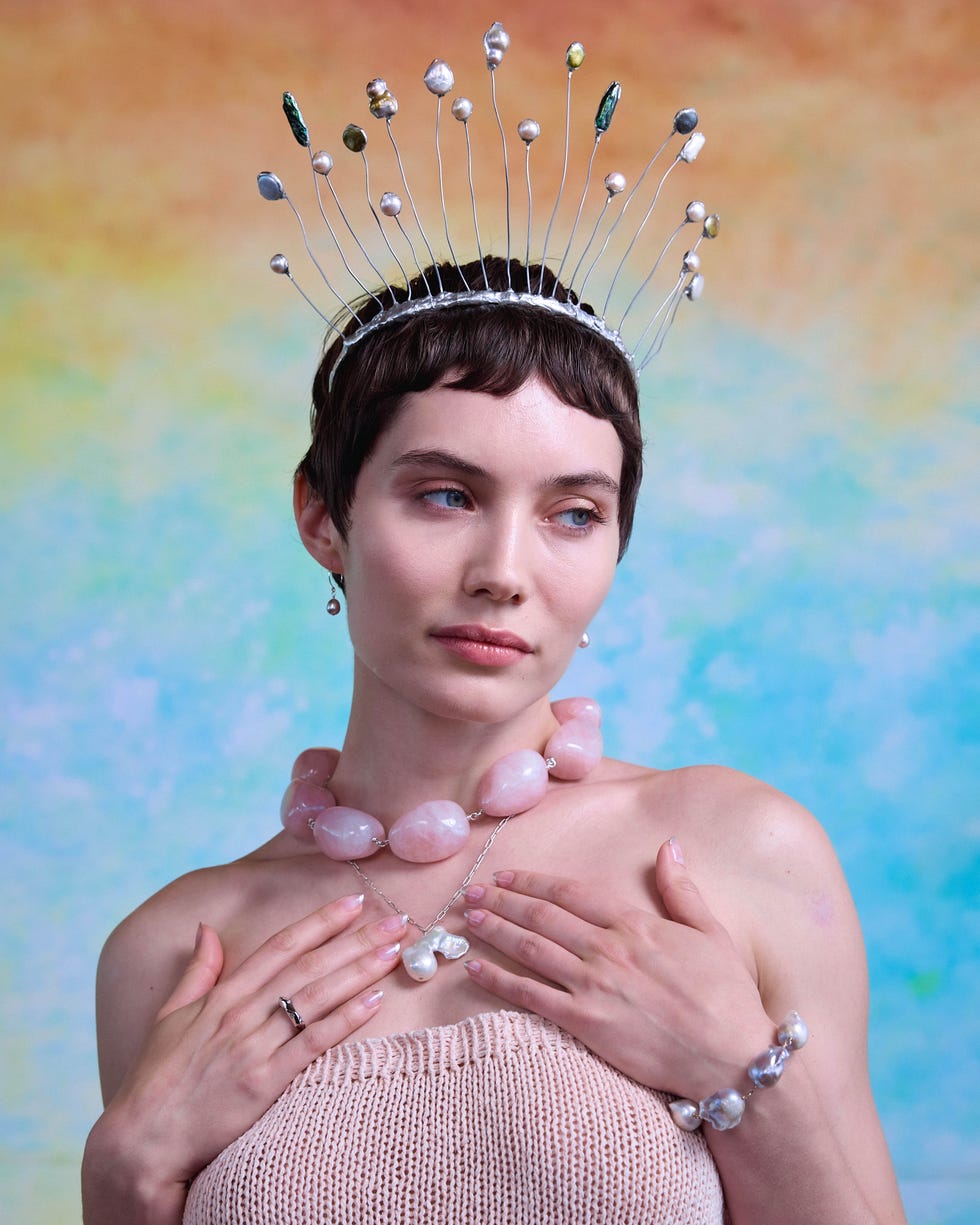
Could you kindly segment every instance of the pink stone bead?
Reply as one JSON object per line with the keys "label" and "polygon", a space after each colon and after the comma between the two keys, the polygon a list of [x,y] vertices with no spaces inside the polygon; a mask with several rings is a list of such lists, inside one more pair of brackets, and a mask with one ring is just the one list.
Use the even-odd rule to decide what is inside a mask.
{"label": "pink stone bead", "polygon": [[385,834],[384,828],[378,820],[369,814],[352,808],[337,806],[322,813],[314,820],[313,835],[319,849],[331,859],[340,860],[356,859],[369,856],[379,849],[372,839],[384,840]]}
{"label": "pink stone bead", "polygon": [[537,804],[546,794],[548,782],[548,771],[542,756],[533,750],[524,749],[512,752],[497,760],[481,779],[478,794],[479,807],[486,815],[499,817],[522,813]]}
{"label": "pink stone bead", "polygon": [[391,849],[399,858],[418,863],[433,862],[447,858],[461,849],[468,839],[470,824],[462,807],[451,801],[430,801],[421,804],[400,816],[392,825],[388,835]]}
{"label": "pink stone bead", "polygon": [[280,817],[284,829],[299,840],[309,841],[313,837],[308,823],[320,813],[335,806],[336,800],[330,791],[325,788],[305,779],[294,779],[287,788],[283,796],[280,809]]}
{"label": "pink stone bead", "polygon": [[555,758],[556,764],[552,769],[553,776],[565,780],[580,780],[591,772],[601,759],[603,750],[602,737],[597,725],[585,716],[562,724],[549,740],[545,749],[545,756]]}
{"label": "pink stone bead", "polygon": [[329,748],[308,748],[299,754],[292,767],[291,778],[295,780],[304,779],[315,782],[322,786],[329,782],[339,762],[340,754],[338,750]]}
{"label": "pink stone bead", "polygon": [[594,722],[597,727],[601,724],[601,709],[598,703],[592,699],[584,697],[573,697],[558,700],[551,704],[552,713],[559,723],[565,723],[573,719],[584,718]]}

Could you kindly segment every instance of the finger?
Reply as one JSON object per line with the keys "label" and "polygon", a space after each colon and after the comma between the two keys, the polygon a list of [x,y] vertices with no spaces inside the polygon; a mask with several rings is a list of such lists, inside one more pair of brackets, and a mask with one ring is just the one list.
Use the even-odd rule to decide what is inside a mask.
{"label": "finger", "polygon": [[[386,934],[382,942],[356,958],[349,958],[318,978],[296,980],[301,967],[291,967],[289,973],[293,981],[285,980],[285,987],[270,987],[276,1002],[282,994],[289,998],[302,1019],[307,1025],[322,1019],[387,974],[400,962],[401,942]],[[289,1036],[273,1010],[271,1014],[277,1040],[284,1040]],[[259,995],[258,1000],[268,1009],[269,997]]]}
{"label": "finger", "polygon": [[538,873],[510,870],[494,873],[494,882],[499,888],[549,901],[588,923],[603,927],[612,926],[623,909],[609,899],[608,892],[586,885],[579,881]]}
{"label": "finger", "polygon": [[659,847],[655,871],[656,884],[669,918],[673,920],[706,933],[714,931],[722,927],[704,901],[694,881],[687,870],[679,844],[676,839],[672,838]]}
{"label": "finger", "polygon": [[218,933],[212,928],[202,923],[198,927],[194,950],[188,965],[173,991],[156,1016],[161,1019],[180,1008],[201,998],[213,988],[219,977],[224,963],[224,953]]}
{"label": "finger", "polygon": [[497,997],[523,1010],[537,1014],[560,1025],[565,1024],[571,1014],[573,1000],[570,994],[556,986],[514,973],[485,960],[476,959],[465,961],[464,967],[472,980]]}
{"label": "finger", "polygon": [[280,975],[290,965],[307,953],[324,945],[349,928],[360,915],[363,904],[363,895],[350,895],[333,901],[274,934],[243,962],[234,975],[239,991],[255,991]]}
{"label": "finger", "polygon": [[[507,889],[479,885],[470,887],[464,895],[468,903],[476,903],[478,907],[469,913],[476,914],[482,911],[487,911],[530,933],[535,933],[580,958],[585,956],[592,950],[597,929],[596,925],[585,921],[553,902]],[[496,931],[496,925],[491,925],[485,930]]]}
{"label": "finger", "polygon": [[[465,916],[470,930],[483,941],[518,964],[563,987],[571,987],[581,976],[582,962],[579,956],[537,931],[503,918],[489,910],[478,908],[466,911]],[[539,901],[530,904],[540,907],[548,905]]]}
{"label": "finger", "polygon": [[[366,990],[362,989],[354,996],[343,1001],[326,1016],[295,1031],[287,1041],[278,1043],[269,1059],[270,1074],[284,1084],[288,1083],[295,1075],[328,1050],[343,1042],[377,1012],[384,995],[383,987],[371,985],[370,979]],[[398,962],[397,957],[388,969]]]}

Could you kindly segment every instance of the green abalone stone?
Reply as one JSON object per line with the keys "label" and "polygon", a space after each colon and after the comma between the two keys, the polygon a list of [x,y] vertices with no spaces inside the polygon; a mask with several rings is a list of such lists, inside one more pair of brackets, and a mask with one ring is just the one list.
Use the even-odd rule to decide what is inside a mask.
{"label": "green abalone stone", "polygon": [[282,105],[294,137],[301,146],[307,147],[311,144],[308,130],[296,101],[292,94],[284,91],[282,98]]}
{"label": "green abalone stone", "polygon": [[605,92],[599,104],[594,123],[595,129],[599,133],[607,131],[611,123],[615,109],[621,94],[621,84],[617,81],[613,81]]}

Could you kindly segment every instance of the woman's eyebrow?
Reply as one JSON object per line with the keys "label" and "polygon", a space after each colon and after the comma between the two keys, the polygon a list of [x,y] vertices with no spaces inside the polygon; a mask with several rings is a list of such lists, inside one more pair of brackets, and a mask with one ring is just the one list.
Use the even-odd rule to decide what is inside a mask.
{"label": "woman's eyebrow", "polygon": [[[392,464],[393,468],[410,467],[433,467],[455,471],[474,478],[489,478],[490,474],[486,469],[452,452],[440,449],[417,449],[406,452],[394,459]],[[609,474],[601,470],[595,469],[578,472],[557,474],[548,478],[542,483],[545,488],[560,490],[569,490],[587,488],[600,489],[614,496],[619,496],[620,486]]]}
{"label": "woman's eyebrow", "polygon": [[560,474],[548,479],[545,483],[548,487],[562,490],[588,487],[601,489],[613,495],[618,495],[620,491],[620,485],[607,473],[601,470],[589,470],[577,473]]}
{"label": "woman's eyebrow", "polygon": [[483,468],[451,452],[439,449],[419,449],[406,452],[396,458],[391,465],[396,468],[417,466],[434,467],[454,470],[475,477],[488,477],[489,473]]}

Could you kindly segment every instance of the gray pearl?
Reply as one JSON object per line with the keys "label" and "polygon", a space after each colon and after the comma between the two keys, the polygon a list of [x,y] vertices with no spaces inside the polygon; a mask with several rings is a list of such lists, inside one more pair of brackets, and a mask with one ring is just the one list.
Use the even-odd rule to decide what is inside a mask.
{"label": "gray pearl", "polygon": [[278,176],[270,172],[261,172],[257,177],[258,189],[262,198],[272,201],[283,199],[285,193],[282,183]]}
{"label": "gray pearl", "polygon": [[799,1050],[805,1045],[809,1037],[809,1031],[807,1025],[796,1011],[791,1011],[780,1026],[777,1032],[777,1041],[782,1045],[788,1047],[792,1050]]}
{"label": "gray pearl", "polygon": [[669,1110],[676,1125],[686,1131],[695,1131],[701,1126],[701,1120],[697,1103],[684,1099],[679,1099],[669,1103]]}
{"label": "gray pearl", "polygon": [[535,120],[528,118],[520,122],[517,129],[519,137],[528,145],[534,141],[540,134],[540,126]]}
{"label": "gray pearl", "polygon": [[383,215],[390,217],[397,217],[402,209],[402,202],[400,197],[396,194],[392,192],[385,192],[382,196],[380,202],[380,210]]}
{"label": "gray pearl", "polygon": [[434,59],[423,76],[423,80],[428,90],[439,97],[446,95],[452,88],[454,84],[454,75],[448,63],[439,59]]}
{"label": "gray pearl", "polygon": [[471,117],[473,110],[473,105],[470,99],[463,97],[458,97],[453,101],[451,109],[453,115],[457,120],[465,123]]}
{"label": "gray pearl", "polygon": [[278,274],[289,275],[289,265],[286,256],[280,253],[273,256],[270,260],[270,267],[272,271]]}
{"label": "gray pearl", "polygon": [[708,1122],[718,1131],[728,1130],[738,1125],[743,1117],[745,1106],[744,1100],[737,1090],[731,1088],[722,1090],[701,1101],[699,1105],[699,1112],[702,1119]]}

